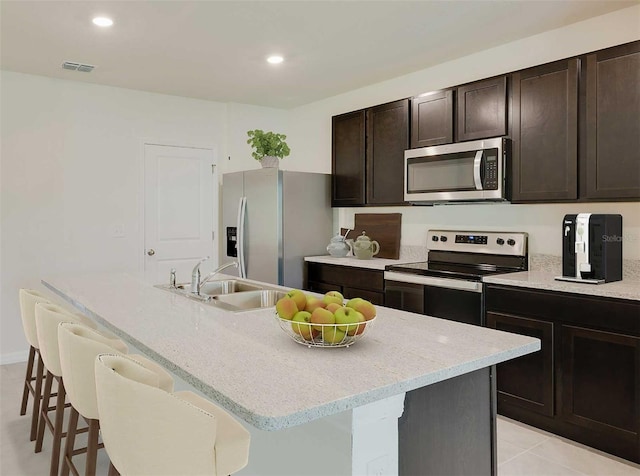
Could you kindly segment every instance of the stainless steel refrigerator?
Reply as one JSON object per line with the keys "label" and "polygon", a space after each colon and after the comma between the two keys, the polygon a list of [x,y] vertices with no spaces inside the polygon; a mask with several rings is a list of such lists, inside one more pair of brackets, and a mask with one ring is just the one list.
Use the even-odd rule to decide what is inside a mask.
{"label": "stainless steel refrigerator", "polygon": [[[309,256],[326,254],[326,247],[332,236],[333,215],[330,203],[330,174],[283,171],[272,167],[253,170],[224,174],[222,183],[223,247],[220,264],[237,260],[240,265],[236,274],[242,277],[293,288],[301,288],[303,284],[304,256]],[[233,274],[236,269],[228,268],[224,273]]]}

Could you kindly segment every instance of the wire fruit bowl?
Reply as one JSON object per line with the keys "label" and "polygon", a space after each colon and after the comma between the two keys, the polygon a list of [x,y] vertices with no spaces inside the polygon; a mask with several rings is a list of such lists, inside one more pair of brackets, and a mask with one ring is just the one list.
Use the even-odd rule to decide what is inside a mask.
{"label": "wire fruit bowl", "polygon": [[376,318],[375,317],[367,321],[350,324],[318,324],[294,321],[282,318],[276,314],[275,318],[278,322],[282,330],[297,343],[311,347],[348,347],[361,338],[371,327]]}

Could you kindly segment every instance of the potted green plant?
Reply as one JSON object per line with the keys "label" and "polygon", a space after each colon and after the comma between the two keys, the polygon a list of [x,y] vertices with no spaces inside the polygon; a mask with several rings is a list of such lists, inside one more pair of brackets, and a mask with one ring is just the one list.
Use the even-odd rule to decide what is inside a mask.
{"label": "potted green plant", "polygon": [[257,129],[247,131],[249,138],[247,142],[253,149],[252,156],[261,163],[262,167],[278,167],[278,160],[290,155],[290,149],[285,141],[287,135],[270,132],[265,132],[262,130]]}

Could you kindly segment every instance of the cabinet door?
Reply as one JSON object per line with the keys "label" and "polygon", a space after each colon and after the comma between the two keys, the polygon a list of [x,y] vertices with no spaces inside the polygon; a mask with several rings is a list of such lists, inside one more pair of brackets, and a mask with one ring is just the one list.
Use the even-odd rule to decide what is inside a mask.
{"label": "cabinet door", "polygon": [[365,204],[365,154],[366,150],[365,135],[365,111],[361,110],[333,117],[332,122],[332,207],[355,206]]}
{"label": "cabinet door", "polygon": [[321,294],[325,294],[326,292],[333,291],[337,291],[342,293],[342,287],[337,285],[324,283],[320,282],[309,281],[305,287],[306,290],[314,292]]}
{"label": "cabinet door", "polygon": [[496,78],[480,81],[457,88],[457,140],[462,141],[500,136],[506,135],[507,126],[506,96],[507,80],[506,75]]}
{"label": "cabinet door", "polygon": [[602,440],[616,447],[615,454],[630,454],[637,460],[640,456],[640,442],[639,438],[640,422],[640,338],[631,336],[571,326],[562,326],[563,363],[561,416],[566,421],[592,431],[600,435]]}
{"label": "cabinet door", "polygon": [[346,301],[347,300],[358,297],[370,301],[372,304],[381,306],[384,305],[384,293],[378,292],[344,286],[342,289],[342,293]]}
{"label": "cabinet door", "polygon": [[453,90],[445,90],[427,93],[411,99],[411,148],[423,147],[451,143],[453,142]]}
{"label": "cabinet door", "polygon": [[585,198],[596,199],[605,199],[640,198],[640,41],[590,54],[586,58],[586,144],[586,157]]}
{"label": "cabinet door", "polygon": [[499,313],[486,312],[487,327],[541,339],[541,351],[514,359],[497,365],[497,378],[498,400],[499,407],[504,404],[514,405],[536,413],[548,416],[554,416],[554,353],[553,338],[554,324],[551,322]]}
{"label": "cabinet door", "polygon": [[404,99],[368,109],[366,117],[367,129],[366,186],[366,203],[381,205],[404,204],[404,151],[409,148],[409,99]]}
{"label": "cabinet door", "polygon": [[512,147],[512,200],[516,202],[531,201],[538,202],[577,199],[578,195],[577,181],[578,171],[578,59],[568,59],[514,73],[512,79],[513,142]]}

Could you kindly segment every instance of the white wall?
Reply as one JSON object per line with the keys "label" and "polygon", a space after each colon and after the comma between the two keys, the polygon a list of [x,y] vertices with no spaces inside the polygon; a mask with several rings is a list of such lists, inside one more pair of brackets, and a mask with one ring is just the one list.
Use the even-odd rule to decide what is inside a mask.
{"label": "white wall", "polygon": [[[0,77],[1,123],[0,252],[0,336],[1,363],[25,356],[26,345],[20,321],[17,290],[21,287],[40,287],[40,279],[49,274],[107,270],[138,271],[141,255],[142,225],[140,221],[142,140],[149,139],[175,144],[214,147],[223,172],[257,166],[246,143],[246,130],[258,127],[269,129],[282,127],[284,121],[282,111],[169,96],[3,71]],[[124,225],[125,237],[113,238],[112,232],[115,225]],[[235,162],[232,166],[226,158],[230,155]]]}
{"label": "white wall", "polygon": [[[456,85],[640,39],[638,24],[640,5],[514,42],[387,81],[356,90],[292,110],[290,129],[292,150],[302,151],[308,161],[310,170],[329,173],[331,169],[331,116],[442,88]],[[359,208],[343,208],[338,210],[336,227],[353,225],[353,214],[358,213],[403,212],[402,245],[426,245],[426,231],[430,228],[462,228],[518,230],[530,233],[531,252],[561,255],[560,239],[560,221],[565,214],[578,212],[619,213],[623,215],[625,241],[624,257],[628,259],[640,259],[640,203],[621,203],[528,205],[459,205],[439,207]]]}

